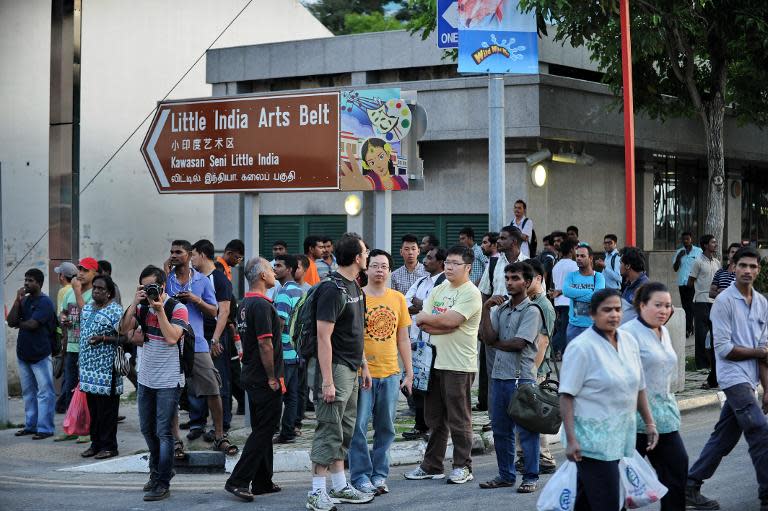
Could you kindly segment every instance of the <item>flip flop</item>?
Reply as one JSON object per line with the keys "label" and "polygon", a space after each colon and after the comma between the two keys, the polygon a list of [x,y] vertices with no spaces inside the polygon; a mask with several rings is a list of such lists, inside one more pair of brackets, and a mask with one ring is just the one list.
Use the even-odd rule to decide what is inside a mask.
{"label": "flip flop", "polygon": [[30,435],[34,435],[38,432],[24,428],[23,428],[14,433],[14,436],[18,437],[23,436]]}
{"label": "flip flop", "polygon": [[247,488],[240,488],[227,484],[226,483],[224,489],[228,492],[241,499],[247,502],[252,502],[254,499],[254,495],[250,492],[249,492]]}
{"label": "flip flop", "polygon": [[231,443],[227,437],[223,436],[214,440],[213,445],[213,449],[219,451],[223,452],[226,456],[234,456],[239,452],[239,448]]}
{"label": "flip flop", "polygon": [[59,442],[73,440],[79,439],[77,435],[70,435],[64,434],[54,439],[54,442]]}
{"label": "flip flop", "polygon": [[271,483],[271,487],[267,489],[254,489],[250,492],[254,495],[259,495],[279,492],[281,491],[281,487],[280,487],[274,483]]}
{"label": "flip flop", "polygon": [[76,442],[77,444],[81,444],[90,443],[91,441],[90,436],[88,435],[78,436]]}
{"label": "flip flop", "polygon": [[177,460],[183,460],[186,458],[186,454],[184,451],[184,445],[183,441],[177,439],[174,443],[174,458]]}

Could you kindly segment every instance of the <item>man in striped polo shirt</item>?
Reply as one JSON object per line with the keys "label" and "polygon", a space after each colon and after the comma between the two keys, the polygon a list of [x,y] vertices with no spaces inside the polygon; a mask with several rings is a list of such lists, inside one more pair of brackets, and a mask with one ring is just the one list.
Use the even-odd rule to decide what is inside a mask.
{"label": "man in striped polo shirt", "polygon": [[143,347],[139,364],[137,393],[138,397],[140,427],[150,452],[149,464],[151,477],[144,487],[144,501],[153,501],[165,499],[170,495],[169,487],[173,472],[174,440],[171,425],[177,409],[184,378],[180,365],[178,343],[188,322],[188,312],[184,304],[176,302],[171,317],[167,317],[164,305],[169,298],[165,292],[166,273],[159,268],[149,265],[141,273],[138,288],[132,303],[126,310],[121,321],[120,328],[123,333],[136,330],[139,325],[139,318],[144,317]]}

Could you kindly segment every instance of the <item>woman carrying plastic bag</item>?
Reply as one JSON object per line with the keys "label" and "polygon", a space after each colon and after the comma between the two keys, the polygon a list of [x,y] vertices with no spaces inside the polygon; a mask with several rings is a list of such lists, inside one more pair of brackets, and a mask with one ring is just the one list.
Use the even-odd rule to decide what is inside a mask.
{"label": "woman carrying plastic bag", "polygon": [[537,502],[537,511],[573,511],[575,508],[577,485],[577,467],[574,462],[566,460],[547,483],[540,495]]}
{"label": "woman carrying plastic bag", "polygon": [[79,385],[74,389],[72,398],[63,422],[63,430],[69,435],[85,436],[89,435],[90,429],[90,415],[88,407],[87,400],[85,393],[81,391]]}
{"label": "woman carrying plastic bag", "polygon": [[[632,457],[624,457],[619,464],[624,507],[628,509],[635,509],[647,506],[662,499],[668,491],[666,487],[660,483],[653,469],[636,450]],[[667,508],[681,510],[686,508],[672,507],[667,502]],[[661,508],[664,509],[664,503]]]}

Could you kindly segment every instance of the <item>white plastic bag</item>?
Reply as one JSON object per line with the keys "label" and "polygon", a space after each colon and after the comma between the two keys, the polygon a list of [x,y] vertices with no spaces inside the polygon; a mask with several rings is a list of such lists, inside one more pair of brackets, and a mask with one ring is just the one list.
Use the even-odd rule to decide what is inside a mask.
{"label": "white plastic bag", "polygon": [[632,457],[624,457],[619,464],[621,489],[624,497],[624,507],[628,509],[637,509],[658,501],[669,491],[658,479],[654,470],[636,450]]}
{"label": "white plastic bag", "polygon": [[576,463],[566,460],[558,469],[544,487],[537,501],[537,511],[572,511],[575,507],[577,483],[577,467]]}

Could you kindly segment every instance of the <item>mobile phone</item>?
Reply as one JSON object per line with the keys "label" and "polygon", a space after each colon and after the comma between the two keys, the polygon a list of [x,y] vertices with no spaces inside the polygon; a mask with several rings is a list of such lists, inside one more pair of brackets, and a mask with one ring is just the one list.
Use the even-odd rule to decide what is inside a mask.
{"label": "mobile phone", "polygon": [[401,393],[407,398],[411,397],[410,396],[410,392],[409,392],[407,387],[401,387]]}

